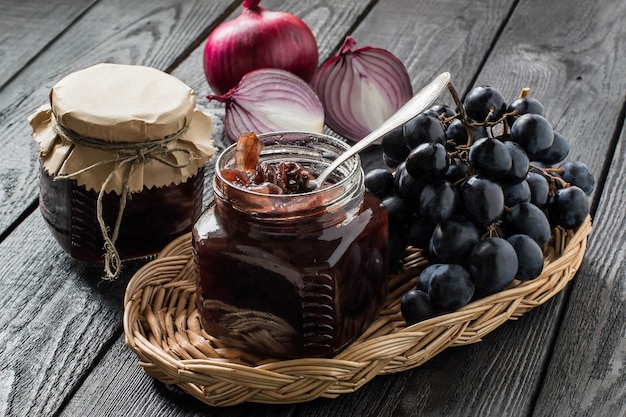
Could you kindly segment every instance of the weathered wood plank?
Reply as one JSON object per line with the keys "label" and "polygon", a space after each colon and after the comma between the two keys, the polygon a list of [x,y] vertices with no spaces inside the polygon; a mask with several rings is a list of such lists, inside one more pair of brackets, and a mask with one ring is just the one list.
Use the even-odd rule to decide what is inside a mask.
{"label": "weathered wood plank", "polygon": [[530,87],[532,96],[540,100],[546,108],[546,116],[553,126],[567,138],[571,145],[570,160],[581,160],[588,164],[596,177],[600,177],[607,154],[611,149],[611,142],[623,103],[626,80],[623,76],[626,26],[625,22],[626,6],[623,1],[605,0],[593,3],[581,1],[547,3],[537,0],[528,0],[520,2],[489,58],[476,83],[491,83],[498,86],[507,97],[514,98],[522,87]]}
{"label": "weathered wood plank", "polygon": [[52,2],[39,0],[29,0],[17,2],[10,0],[1,0],[0,5],[0,51],[0,60],[2,67],[0,74],[0,91],[3,85],[7,82],[44,48],[48,45],[94,3],[94,0],[87,0],[73,1],[69,0]]}
{"label": "weathered wood plank", "polygon": [[30,138],[30,129],[26,117],[47,100],[50,89],[59,79],[71,72],[101,62],[148,65],[165,70],[174,64],[186,50],[231,6],[232,0],[206,1],[191,1],[159,0],[146,3],[117,0],[106,0],[98,3],[55,43],[46,49],[0,92],[0,143],[4,150],[4,159],[0,171],[0,235],[12,224],[38,196],[38,158],[36,149]]}
{"label": "weathered wood plank", "polygon": [[584,264],[578,274],[559,334],[552,359],[533,416],[544,416],[565,415],[574,417],[581,416],[626,416],[626,376],[624,369],[626,358],[626,254],[622,245],[626,223],[626,185],[624,181],[626,177],[626,130],[623,130],[596,214],[595,228],[589,243],[588,258],[594,260]]}
{"label": "weathered wood plank", "polygon": [[[572,145],[571,159],[587,162],[596,178],[600,178],[607,160],[612,160],[614,135],[623,124],[623,110],[626,84],[623,74],[626,58],[623,53],[626,48],[626,4],[620,1],[584,2],[537,2],[521,2],[481,75],[480,80],[496,79],[508,91],[528,85],[534,88],[535,96],[543,102],[554,127],[567,137]],[[619,267],[624,261],[622,251],[614,246],[622,237],[624,193],[623,156],[623,131],[609,174],[609,182],[596,189],[595,197],[603,190],[600,208],[595,215],[595,230],[591,238],[588,256],[593,262],[585,262],[575,281],[562,326],[558,333],[547,376],[543,383],[533,415],[542,416],[556,415],[583,416],[599,415],[618,416],[626,414],[626,401],[623,368],[626,358],[624,294],[624,274]],[[537,326],[547,317],[542,314]]]}
{"label": "weathered wood plank", "polygon": [[52,415],[89,367],[93,359],[106,349],[111,339],[119,335],[119,323],[121,319],[119,298],[124,289],[124,282],[99,286],[100,270],[75,262],[68,261],[58,245],[47,231],[45,222],[38,212],[32,215],[15,230],[0,246],[0,257],[4,260],[0,266],[0,303],[2,310],[0,317],[0,374],[3,380],[12,382],[4,388],[8,394],[0,408],[6,410],[6,415],[14,416],[37,415]]}

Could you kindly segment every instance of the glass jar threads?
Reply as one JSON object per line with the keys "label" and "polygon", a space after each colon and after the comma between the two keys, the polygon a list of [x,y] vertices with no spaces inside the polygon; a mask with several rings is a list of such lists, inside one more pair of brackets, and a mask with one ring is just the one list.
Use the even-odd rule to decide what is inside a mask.
{"label": "glass jar threads", "polygon": [[[387,294],[387,214],[379,200],[365,189],[358,155],[343,164],[331,178],[329,184],[311,191],[285,194],[268,194],[257,192],[228,180],[224,173],[233,167],[236,153],[235,144],[221,154],[217,161],[214,182],[214,201],[195,224],[192,235],[197,274],[197,304],[204,328],[230,346],[272,357],[292,358],[329,356],[340,350],[360,335],[376,318]],[[258,136],[265,143],[259,162],[275,165],[285,161],[295,162],[312,174],[318,173],[348,147],[344,142],[326,135],[298,133],[278,133]]]}
{"label": "glass jar threads", "polygon": [[189,87],[173,76],[149,67],[111,64],[100,64],[70,74],[59,81],[51,90],[49,104],[43,106],[30,118],[34,139],[38,143],[41,164],[40,181],[40,210],[57,241],[74,258],[104,265],[106,278],[114,280],[119,274],[122,261],[154,255],[174,238],[190,231],[202,210],[204,166],[214,153],[211,137],[212,123],[210,116],[196,109],[195,94]]}

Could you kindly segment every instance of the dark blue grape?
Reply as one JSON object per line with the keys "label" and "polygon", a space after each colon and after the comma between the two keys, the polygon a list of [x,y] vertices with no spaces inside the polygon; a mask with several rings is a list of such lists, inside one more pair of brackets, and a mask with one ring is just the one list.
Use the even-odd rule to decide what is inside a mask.
{"label": "dark blue grape", "polygon": [[464,179],[468,176],[469,172],[469,165],[461,160],[460,158],[454,158],[450,163],[448,169],[444,175],[444,179],[454,184]]}
{"label": "dark blue grape", "polygon": [[542,272],[544,264],[544,258],[542,249],[535,240],[524,234],[516,234],[509,237],[507,240],[513,247],[518,257],[518,271],[514,278],[523,281],[531,280],[537,278]]}
{"label": "dark blue grape", "polygon": [[496,121],[502,117],[507,107],[504,96],[494,87],[485,85],[472,88],[465,97],[463,104],[467,114],[470,118],[479,122],[492,121]]}
{"label": "dark blue grape", "polygon": [[396,168],[402,161],[398,161],[391,158],[387,155],[383,153],[382,158],[386,166],[392,169]]}
{"label": "dark blue grape", "polygon": [[439,143],[425,143],[420,145],[411,151],[406,160],[406,169],[409,174],[416,178],[420,179],[429,180],[443,177],[449,166],[449,161],[445,147]]}
{"label": "dark blue grape", "polygon": [[436,271],[444,265],[440,263],[434,263],[426,267],[419,275],[417,284],[416,288],[429,294],[431,287],[431,278],[435,275]]}
{"label": "dark blue grape", "polygon": [[551,235],[551,229],[549,221],[543,211],[533,204],[528,202],[515,205],[511,209],[504,217],[503,226],[509,236],[516,234],[524,234],[529,236],[541,246],[547,243]]}
{"label": "dark blue grape", "polygon": [[446,220],[452,216],[458,205],[458,193],[456,187],[447,181],[443,180],[439,180],[432,183],[426,184],[421,192],[419,202],[419,213],[424,217],[434,222],[440,222]]}
{"label": "dark blue grape", "polygon": [[458,145],[467,144],[468,140],[468,133],[465,124],[459,119],[455,119],[451,121],[446,129],[446,136],[448,140],[452,140]]}
{"label": "dark blue grape", "polygon": [[545,152],[535,156],[536,160],[543,163],[547,165],[554,165],[564,160],[568,156],[570,148],[569,144],[565,138],[558,132],[554,132],[554,139],[552,145]]}
{"label": "dark blue grape", "polygon": [[405,160],[411,150],[404,138],[402,127],[400,127],[390,131],[381,138],[381,145],[383,152],[383,157],[385,164],[391,168],[395,168],[400,163]]}
{"label": "dark blue grape", "polygon": [[446,221],[440,223],[435,227],[430,240],[428,248],[430,252],[438,261],[447,263],[464,264],[474,245],[479,241],[480,237],[478,228],[469,220],[461,216],[455,216]]}
{"label": "dark blue grape", "polygon": [[545,111],[544,107],[540,101],[536,99],[529,97],[522,97],[524,98],[519,98],[510,103],[506,109],[506,113],[511,113],[515,111],[518,113],[513,116],[507,116],[507,122],[511,125],[515,120],[519,116],[524,114],[531,113],[538,114],[545,117]]}
{"label": "dark blue grape", "polygon": [[530,161],[524,149],[517,143],[510,141],[505,141],[504,146],[510,154],[512,163],[509,171],[502,176],[501,181],[509,183],[518,183],[524,180],[530,168]]}
{"label": "dark blue grape", "polygon": [[488,179],[475,176],[472,176],[460,186],[459,190],[461,203],[464,210],[472,220],[480,224],[489,225],[500,219],[504,210],[504,195],[501,187],[496,183]]}
{"label": "dark blue grape", "polygon": [[527,174],[526,181],[530,188],[531,193],[531,197],[530,202],[535,205],[541,209],[545,208],[547,206],[550,194],[550,189],[548,181],[543,174],[532,171]]}
{"label": "dark blue grape", "polygon": [[501,290],[512,282],[518,270],[518,260],[516,252],[510,243],[504,239],[499,237],[487,237],[479,242],[475,245],[468,260],[468,270],[476,286],[488,292],[496,292]]}
{"label": "dark blue grape", "polygon": [[589,213],[590,207],[590,202],[586,193],[580,188],[576,186],[570,186],[558,190],[549,202],[548,209],[551,220],[556,224],[566,229],[574,229],[582,225]]}
{"label": "dark blue grape", "polygon": [[403,134],[405,141],[411,149],[415,148],[420,145],[426,143],[435,144],[433,143],[445,144],[446,140],[445,130],[438,118],[424,113],[422,113],[411,119],[403,125]]}
{"label": "dark blue grape", "polygon": [[523,202],[531,202],[531,190],[528,182],[524,180],[522,182],[514,184],[503,184],[502,188],[504,196],[504,202],[505,206],[510,207]]}
{"label": "dark blue grape", "polygon": [[408,326],[432,317],[436,314],[429,297],[425,292],[418,290],[410,290],[404,294],[402,298],[400,307],[402,316]]}
{"label": "dark blue grape", "polygon": [[386,210],[387,211],[389,228],[394,229],[405,228],[411,216],[410,209],[402,198],[396,195],[389,195],[382,199],[382,203]]}
{"label": "dark blue grape", "polygon": [[388,254],[389,268],[392,270],[396,270],[399,266],[400,261],[404,258],[405,253],[408,246],[408,241],[407,234],[405,229],[394,229],[390,228],[388,232]]}
{"label": "dark blue grape", "polygon": [[462,266],[454,264],[444,264],[434,271],[430,279],[430,289],[428,293],[432,304],[436,310],[443,312],[447,312],[455,310],[467,304],[472,298],[474,293],[475,287],[469,273]]}
{"label": "dark blue grape", "polygon": [[561,176],[565,181],[582,189],[588,196],[591,195],[595,187],[595,180],[588,167],[584,163],[577,161],[567,162],[560,167],[562,171]]}
{"label": "dark blue grape", "polygon": [[425,182],[410,175],[406,170],[406,165],[403,161],[397,168],[395,178],[395,188],[398,195],[404,199],[406,203],[411,209],[411,210],[416,212],[419,208],[419,199],[422,191],[425,185]]}
{"label": "dark blue grape", "polygon": [[534,113],[527,113],[517,118],[510,128],[510,136],[512,140],[522,146],[526,152],[530,160],[537,159],[550,148],[554,140],[554,132],[552,127],[548,121],[542,116]]}
{"label": "dark blue grape", "polygon": [[364,183],[366,188],[380,199],[392,193],[395,185],[395,179],[392,172],[383,168],[379,168],[366,172],[364,179]]}
{"label": "dark blue grape", "polygon": [[451,107],[447,105],[438,104],[433,105],[424,112],[426,114],[438,118],[441,116],[448,118],[456,115],[455,110]]}
{"label": "dark blue grape", "polygon": [[437,224],[426,218],[415,215],[411,220],[408,226],[407,232],[409,245],[417,248],[428,249],[428,245]]}
{"label": "dark blue grape", "polygon": [[[457,145],[464,145],[468,143],[468,131],[465,125],[461,119],[455,119],[451,122],[450,122],[446,130],[446,135],[448,140],[452,140]],[[476,125],[469,128],[472,135],[472,141],[487,136],[487,131],[485,126],[480,125]]]}
{"label": "dark blue grape", "polygon": [[533,172],[538,173],[543,175],[543,170],[553,167],[551,165],[535,160],[530,162],[531,168],[530,166],[529,172]]}
{"label": "dark blue grape", "polygon": [[510,153],[502,142],[494,138],[487,137],[476,140],[471,146],[469,152],[469,163],[483,178],[497,179],[502,177],[512,169],[512,159]]}

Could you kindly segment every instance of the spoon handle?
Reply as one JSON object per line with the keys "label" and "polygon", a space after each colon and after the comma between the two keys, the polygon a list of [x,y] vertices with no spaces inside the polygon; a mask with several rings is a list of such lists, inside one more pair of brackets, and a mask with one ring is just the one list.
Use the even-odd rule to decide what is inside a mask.
{"label": "spoon handle", "polygon": [[376,129],[358,142],[329,165],[314,181],[319,185],[323,184],[329,175],[343,163],[351,157],[361,151],[388,132],[405,123],[431,106],[447,86],[450,80],[450,75],[447,71],[438,76],[432,81],[418,92],[395,113]]}

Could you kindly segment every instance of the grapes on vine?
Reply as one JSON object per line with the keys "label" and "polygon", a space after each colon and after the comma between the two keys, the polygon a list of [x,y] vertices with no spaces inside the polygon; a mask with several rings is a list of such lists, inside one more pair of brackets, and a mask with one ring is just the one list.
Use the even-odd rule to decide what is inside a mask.
{"label": "grapes on vine", "polygon": [[525,88],[510,104],[496,87],[485,85],[472,88],[462,102],[453,86],[448,85],[456,107],[438,103],[387,135],[382,139],[383,160],[389,169],[376,169],[366,175],[366,187],[380,198],[389,215],[390,262],[398,269],[408,246],[420,249],[431,264],[421,272],[416,287],[407,292],[401,300],[401,312],[408,325],[461,307],[474,299],[506,288],[515,282],[532,280],[541,275],[544,263],[544,248],[551,238],[553,228],[574,229],[580,226],[589,215],[591,195],[595,187],[595,179],[586,165],[578,161],[566,161],[570,151],[569,143],[564,136],[552,128],[541,101],[528,96],[529,90]]}

